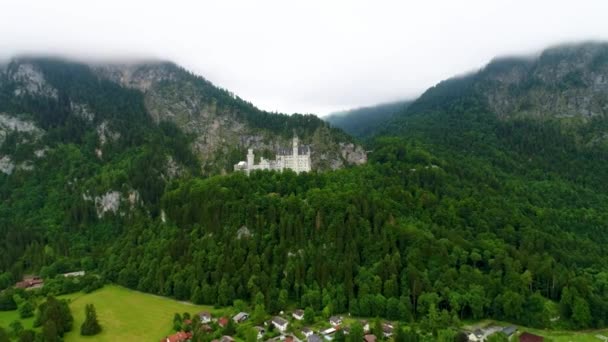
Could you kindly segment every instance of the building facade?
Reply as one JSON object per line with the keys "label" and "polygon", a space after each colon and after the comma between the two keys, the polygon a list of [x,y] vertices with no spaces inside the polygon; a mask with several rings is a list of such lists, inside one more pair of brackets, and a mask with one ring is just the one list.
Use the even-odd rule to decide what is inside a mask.
{"label": "building facade", "polygon": [[297,136],[292,139],[292,146],[291,150],[287,149],[281,149],[276,155],[275,160],[269,160],[262,157],[260,160],[259,164],[254,164],[255,156],[252,149],[248,149],[247,160],[245,161],[241,161],[234,165],[234,171],[243,171],[248,174],[254,170],[272,170],[281,171],[288,169],[295,171],[296,173],[305,172],[309,172],[311,169],[311,164],[310,149],[306,146],[300,146],[298,138]]}

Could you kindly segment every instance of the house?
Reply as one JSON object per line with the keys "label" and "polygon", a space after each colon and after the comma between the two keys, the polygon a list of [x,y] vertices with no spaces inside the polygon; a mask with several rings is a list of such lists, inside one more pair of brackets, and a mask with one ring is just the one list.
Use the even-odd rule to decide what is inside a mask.
{"label": "house", "polygon": [[192,338],[192,333],[188,332],[180,331],[175,334],[168,336],[163,339],[161,339],[161,342],[183,342],[187,341]]}
{"label": "house", "polygon": [[367,334],[363,336],[365,337],[364,338],[365,342],[376,342],[376,336],[372,334]]}
{"label": "house", "polygon": [[260,340],[262,339],[265,333],[265,328],[261,326],[255,326],[254,329],[256,329],[257,333],[257,339]]}
{"label": "house", "polygon": [[363,331],[366,333],[368,333],[370,330],[369,322],[365,320],[361,320],[360,323],[363,328]]}
{"label": "house", "polygon": [[222,327],[226,327],[228,325],[229,319],[226,317],[222,317],[218,319],[218,325]]}
{"label": "house", "polygon": [[384,336],[388,338],[392,336],[393,334],[393,326],[390,324],[385,323],[385,324],[382,325],[383,332]]}
{"label": "house", "polygon": [[480,341],[478,337],[473,333],[470,333],[467,335],[468,341],[475,342]]}
{"label": "house", "polygon": [[292,315],[296,320],[303,320],[304,316],[304,310],[298,309],[293,312]]}
{"label": "house", "polygon": [[272,318],[272,323],[279,331],[284,332],[286,331],[288,326],[289,322],[281,317],[277,316],[276,316]]}
{"label": "house", "polygon": [[80,277],[85,275],[85,271],[78,271],[74,272],[62,273],[63,277]]}
{"label": "house", "polygon": [[525,332],[523,332],[519,337],[519,341],[522,342],[540,342],[544,341],[544,338],[541,336],[536,335],[531,333]]}
{"label": "house", "polygon": [[505,334],[508,338],[509,337],[514,334],[517,330],[517,328],[513,326],[509,326],[502,329],[501,332]]}
{"label": "house", "polygon": [[332,327],[330,328],[329,328],[321,332],[322,335],[330,335],[336,332],[336,329]]}
{"label": "house", "polygon": [[233,337],[225,335],[226,336],[222,336],[222,339],[221,337],[220,342],[233,342],[235,341]]}
{"label": "house", "polygon": [[310,334],[312,335],[307,336],[307,342],[323,342],[323,341],[321,337],[315,334]]}
{"label": "house", "polygon": [[240,312],[232,318],[237,323],[241,323],[248,319],[249,315],[248,313],[244,312]]}
{"label": "house", "polygon": [[28,290],[35,289],[43,287],[44,283],[43,279],[37,276],[24,276],[23,280],[21,282],[17,282],[15,286],[15,287]]}
{"label": "house", "polygon": [[197,314],[200,319],[200,322],[204,324],[209,323],[212,321],[212,315],[208,312],[201,312]]}
{"label": "house", "polygon": [[342,318],[338,316],[331,316],[329,319],[329,323],[334,327],[338,326],[342,324]]}
{"label": "house", "polygon": [[304,336],[307,337],[308,337],[314,333],[310,328],[306,327],[303,327],[301,331]]}

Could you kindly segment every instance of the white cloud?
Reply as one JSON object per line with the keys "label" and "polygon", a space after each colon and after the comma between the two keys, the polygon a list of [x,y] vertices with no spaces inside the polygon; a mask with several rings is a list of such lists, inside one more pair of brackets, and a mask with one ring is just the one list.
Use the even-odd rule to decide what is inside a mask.
{"label": "white cloud", "polygon": [[461,1],[367,1],[325,0],[289,1],[282,0],[232,1],[148,1],[106,0],[102,2],[61,0],[49,1],[26,1],[7,1],[0,5],[0,56],[4,57],[25,52],[48,53],[91,58],[150,57],[173,60],[261,107],[273,111],[326,113],[330,111],[414,96],[442,79],[480,67],[496,55],[530,53],[559,42],[592,39],[608,39],[608,27],[605,23],[608,2],[602,0],[556,1],[545,0],[529,1],[518,0],[508,1],[477,0]]}

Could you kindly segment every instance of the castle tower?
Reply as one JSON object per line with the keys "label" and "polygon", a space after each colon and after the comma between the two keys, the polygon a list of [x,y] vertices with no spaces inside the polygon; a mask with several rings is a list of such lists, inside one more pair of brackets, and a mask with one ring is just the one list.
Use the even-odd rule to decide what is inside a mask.
{"label": "castle tower", "polygon": [[298,137],[294,135],[292,144],[293,148],[293,154],[295,158],[298,154],[298,150],[299,142]]}
{"label": "castle tower", "polygon": [[254,156],[253,149],[249,148],[248,150],[247,159],[247,169],[249,170],[253,169],[254,163]]}

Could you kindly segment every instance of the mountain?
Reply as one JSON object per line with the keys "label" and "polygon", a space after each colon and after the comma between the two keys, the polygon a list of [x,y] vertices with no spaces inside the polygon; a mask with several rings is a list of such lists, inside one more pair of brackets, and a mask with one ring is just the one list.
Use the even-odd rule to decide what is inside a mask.
{"label": "mountain", "polygon": [[[196,147],[198,125],[209,125],[193,113],[213,102],[209,117],[230,132],[235,129],[230,122],[221,123],[217,113],[226,113],[249,130],[273,132],[274,120],[265,125],[259,118],[277,118],[286,140],[302,116],[289,121],[254,110],[247,104],[202,81],[175,82],[182,73],[165,66],[141,67],[137,73],[124,66],[93,66],[52,62],[53,67],[5,67],[0,89],[2,140],[3,169],[12,169],[12,174],[0,173],[0,271],[0,289],[8,288],[26,274],[39,274],[46,279],[41,294],[62,295],[83,285],[60,274],[81,269],[106,281],[142,291],[208,305],[228,306],[236,302],[263,319],[294,307],[306,308],[318,317],[350,314],[354,317],[378,317],[407,323],[414,340],[451,340],[463,321],[477,321],[489,318],[542,328],[563,329],[605,328],[608,323],[608,257],[604,251],[608,240],[608,166],[603,81],[607,72],[604,44],[582,44],[552,48],[532,58],[498,59],[477,72],[441,82],[381,126],[366,146],[372,151],[366,164],[324,172],[261,172],[206,175],[200,164],[214,160]],[[337,142],[341,133],[311,119],[311,126],[296,127],[298,134],[312,142],[320,126]],[[0,304],[10,303],[27,292],[0,291]],[[573,70],[581,75],[578,82],[568,81]],[[185,120],[194,127],[183,129]]]}
{"label": "mountain", "polygon": [[409,109],[410,113],[428,111],[452,105],[465,98],[474,98],[485,106],[487,110],[502,119],[512,119],[523,118],[546,119],[558,118],[578,122],[589,122],[608,113],[608,43],[583,43],[579,44],[562,45],[547,49],[535,56],[523,57],[497,58],[477,72],[444,81],[426,91]]}
{"label": "mountain", "polygon": [[[365,154],[361,148],[352,143],[350,137],[337,130],[330,128],[314,115],[287,115],[264,112],[229,92],[216,87],[205,79],[168,62],[150,62],[123,64],[86,64],[51,58],[16,58],[0,69],[1,89],[3,96],[0,112],[7,114],[23,114],[30,115],[31,122],[44,129],[50,125],[60,126],[77,117],[83,122],[81,126],[90,126],[107,136],[120,133],[121,127],[117,127],[123,111],[134,108],[118,108],[103,102],[110,101],[110,97],[132,95],[134,99],[126,106],[137,106],[143,120],[150,120],[155,123],[172,123],[191,140],[190,145],[205,174],[233,171],[231,166],[244,158],[247,148],[253,148],[265,155],[272,154],[280,147],[289,146],[293,134],[299,135],[301,141],[311,147],[313,169],[325,170],[365,162]],[[106,93],[99,93],[100,88],[113,88]],[[56,112],[44,114],[50,108]]]}
{"label": "mountain", "polygon": [[377,131],[390,119],[398,113],[403,112],[409,105],[413,101],[398,101],[374,106],[357,108],[345,111],[332,113],[322,118],[333,126],[337,127],[354,136],[360,138],[364,138],[368,137]]}

